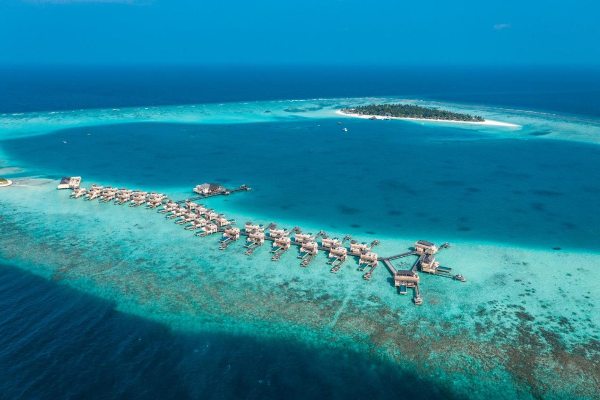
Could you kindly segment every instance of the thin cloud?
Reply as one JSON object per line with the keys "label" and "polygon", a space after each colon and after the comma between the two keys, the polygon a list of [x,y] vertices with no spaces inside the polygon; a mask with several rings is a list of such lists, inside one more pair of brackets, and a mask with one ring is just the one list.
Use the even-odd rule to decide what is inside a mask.
{"label": "thin cloud", "polygon": [[512,28],[510,23],[498,23],[493,26],[494,30],[504,30]]}

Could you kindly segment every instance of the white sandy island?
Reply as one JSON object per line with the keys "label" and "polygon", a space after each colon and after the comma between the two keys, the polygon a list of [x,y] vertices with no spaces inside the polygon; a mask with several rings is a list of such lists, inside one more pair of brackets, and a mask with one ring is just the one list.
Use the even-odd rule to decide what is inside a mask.
{"label": "white sandy island", "polygon": [[359,118],[366,119],[389,120],[391,119],[396,120],[401,120],[416,121],[440,123],[451,123],[475,125],[484,126],[505,127],[512,128],[520,128],[521,126],[516,124],[505,122],[493,120],[485,119],[482,121],[465,121],[453,120],[433,119],[421,118],[399,117],[389,117],[374,115],[370,115],[354,113],[343,112],[342,110],[337,110],[336,113],[343,116]]}
{"label": "white sandy island", "polygon": [[0,187],[4,187],[12,185],[13,182],[10,180],[4,179],[0,179]]}

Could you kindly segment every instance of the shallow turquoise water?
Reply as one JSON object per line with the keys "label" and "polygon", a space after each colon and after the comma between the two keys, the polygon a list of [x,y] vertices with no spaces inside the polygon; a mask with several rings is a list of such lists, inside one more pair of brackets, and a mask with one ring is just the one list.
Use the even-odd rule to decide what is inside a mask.
{"label": "shallow turquoise water", "polygon": [[[597,175],[599,159],[596,145],[561,140],[560,132],[540,134],[539,125],[526,125],[517,130],[463,128],[402,122],[338,119],[324,108],[282,102],[265,117],[256,105],[229,104],[224,115],[210,108],[210,125],[137,123],[136,112],[125,111],[107,126],[99,126],[90,115],[105,115],[108,111],[88,111],[84,124],[81,114],[63,125],[49,114],[36,118],[39,131],[13,129],[14,121],[3,125],[11,138],[2,142],[6,166],[22,168],[13,186],[2,191],[2,259],[27,270],[116,303],[118,310],[160,322],[180,332],[215,332],[296,341],[312,346],[365,351],[414,371],[455,394],[483,398],[502,392],[505,398],[591,396],[595,387],[579,381],[597,376],[593,366],[598,357],[598,268],[598,216],[592,211],[600,198]],[[351,262],[336,276],[328,272],[323,254],[307,269],[300,268],[293,252],[274,264],[264,248],[251,257],[244,256],[239,243],[224,253],[217,250],[217,238],[198,239],[153,211],[68,199],[68,192],[56,192],[54,178],[64,175],[83,175],[86,183],[93,181],[164,190],[177,199],[187,196],[192,185],[205,181],[252,185],[256,190],[206,202],[242,222],[249,219],[341,234],[350,233],[363,240],[381,239],[380,254],[403,252],[415,239],[450,240],[455,246],[440,255],[440,261],[467,275],[467,285],[431,276],[422,277],[425,306],[418,308],[392,289],[387,272],[381,267],[367,284]],[[170,115],[165,122],[202,122],[173,117],[172,108],[153,110],[159,115]],[[528,118],[509,115],[505,119],[522,122]],[[500,120],[503,112],[484,110]],[[53,128],[77,127],[47,134]],[[34,117],[25,115],[16,118],[28,122]],[[590,132],[587,124],[576,133]],[[567,118],[562,124],[580,125]],[[246,116],[253,124],[240,124]]]}

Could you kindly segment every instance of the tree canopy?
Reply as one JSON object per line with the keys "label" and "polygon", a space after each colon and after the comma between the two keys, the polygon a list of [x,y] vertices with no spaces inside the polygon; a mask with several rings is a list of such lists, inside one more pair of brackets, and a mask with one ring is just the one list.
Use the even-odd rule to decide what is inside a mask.
{"label": "tree canopy", "polygon": [[374,104],[342,109],[341,112],[353,113],[363,115],[370,115],[386,117],[411,118],[457,121],[478,122],[483,122],[484,118],[480,116],[475,116],[468,114],[458,113],[431,107],[424,107],[415,105],[403,104]]}

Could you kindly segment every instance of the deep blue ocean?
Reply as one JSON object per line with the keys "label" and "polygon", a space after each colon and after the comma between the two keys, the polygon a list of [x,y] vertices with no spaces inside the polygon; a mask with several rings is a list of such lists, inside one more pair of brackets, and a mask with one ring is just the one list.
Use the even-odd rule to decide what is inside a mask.
{"label": "deep blue ocean", "polygon": [[592,67],[455,67],[321,67],[261,67],[257,66],[239,67],[224,66],[220,67],[75,67],[55,66],[43,69],[27,67],[17,68],[0,67],[0,112],[16,112],[135,106],[283,99],[299,99],[329,97],[403,96],[444,101],[463,102],[593,116],[600,116],[600,71]]}
{"label": "deep blue ocean", "polygon": [[170,399],[193,398],[223,399],[234,398],[378,398],[395,397],[388,387],[401,387],[407,379],[412,385],[402,389],[405,395],[416,399],[453,398],[452,394],[437,388],[434,382],[428,382],[409,372],[399,372],[396,366],[371,360],[366,354],[342,353],[305,347],[282,341],[263,341],[250,337],[223,335],[174,333],[164,326],[115,311],[112,304],[3,265],[0,269],[0,343],[1,399],[116,398],[139,399],[151,398]]}
{"label": "deep blue ocean", "polygon": [[[71,165],[79,165],[78,173],[111,180],[115,177],[114,155],[96,151],[128,133],[127,139],[117,151],[130,156],[131,165],[118,165],[122,181],[147,186],[154,180],[174,179],[173,185],[194,185],[199,173],[205,180],[255,184],[257,196],[246,200],[249,212],[267,213],[275,208],[278,215],[320,220],[324,214],[352,216],[353,227],[398,234],[427,232],[432,224],[457,236],[519,243],[543,247],[600,249],[597,234],[600,214],[590,211],[584,220],[580,210],[595,210],[600,193],[599,152],[595,146],[554,142],[523,142],[517,146],[500,139],[468,141],[468,134],[452,128],[436,134],[433,128],[413,126],[411,132],[422,132],[424,140],[407,140],[382,123],[377,140],[369,144],[369,121],[350,121],[351,141],[364,140],[366,154],[333,155],[357,144],[330,140],[322,152],[307,144],[319,139],[327,129],[340,129],[333,122],[317,126],[314,122],[266,124],[257,136],[257,127],[138,124],[85,129],[93,135],[82,137],[79,129],[3,143],[4,150],[33,170],[62,172]],[[295,343],[265,341],[250,337],[178,333],[158,324],[117,312],[114,305],[24,272],[7,264],[0,266],[0,399],[104,398],[398,398],[425,399],[454,397],[432,382],[422,380],[405,369],[358,354],[302,347]],[[396,95],[573,114],[586,118],[600,117],[600,72],[583,69],[485,69],[452,67],[447,69],[335,68],[128,68],[69,69],[5,69],[0,72],[0,112],[8,113],[89,108],[299,98]],[[313,205],[283,204],[271,182],[294,176],[298,192],[324,193],[330,183],[376,175],[379,168],[397,168],[410,176],[427,176],[418,182],[379,180],[364,182],[366,190],[358,197],[344,189],[334,195],[348,199],[348,203],[323,203],[315,215]],[[320,182],[302,181],[298,167],[312,176],[333,161],[347,163],[348,176],[328,176]],[[271,154],[265,142],[283,140],[276,132],[292,130],[304,139],[295,149]],[[250,156],[259,152],[284,167],[266,180]],[[149,162],[167,159],[184,147],[178,159],[182,166],[201,164],[199,169],[185,174]],[[192,156],[201,152],[212,160],[250,160],[247,164],[206,162],[204,166]],[[77,149],[68,157],[60,157],[62,139]],[[155,153],[134,147],[141,134]],[[436,155],[443,153],[467,163],[449,164]],[[521,223],[523,213],[536,215],[534,225]],[[402,216],[408,204],[420,203],[423,208]],[[445,135],[465,135],[465,142],[447,142]],[[472,183],[457,179],[469,170],[475,171]],[[433,209],[444,195],[448,196],[446,209]],[[377,210],[365,210],[360,204],[378,204]],[[235,142],[221,140],[224,135],[235,135]],[[387,151],[391,145],[404,149],[399,153]],[[93,162],[85,161],[92,151],[98,156]],[[168,142],[159,132],[171,132]],[[343,224],[342,219],[333,218],[331,224]],[[568,160],[574,152],[582,156]]]}

